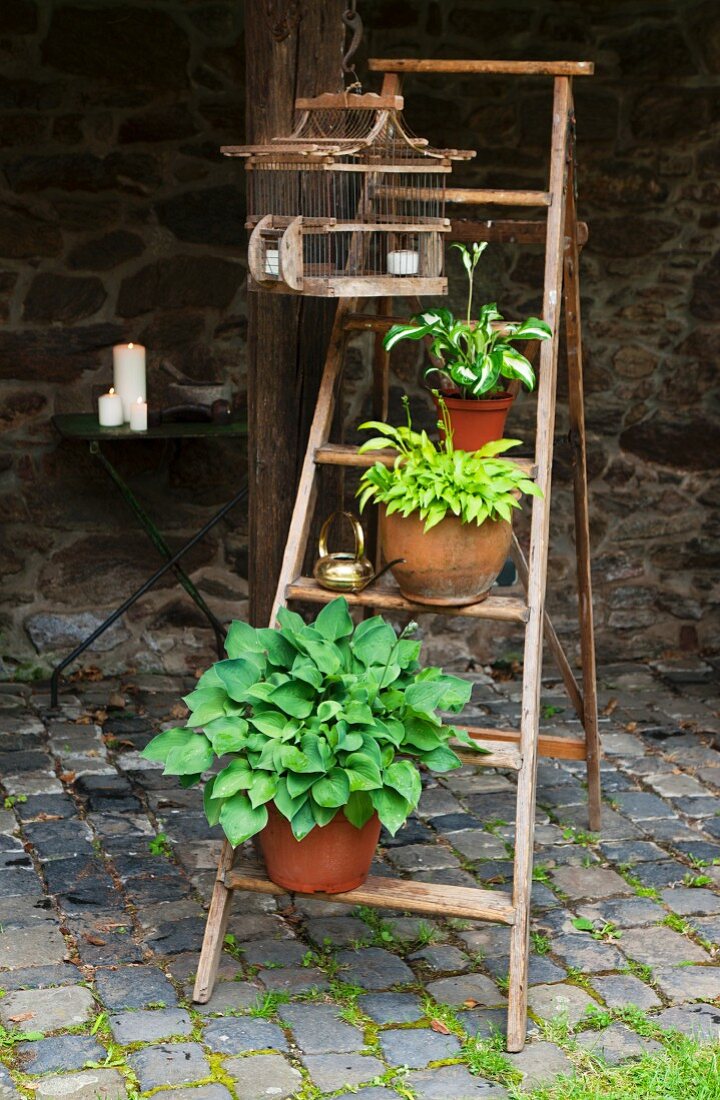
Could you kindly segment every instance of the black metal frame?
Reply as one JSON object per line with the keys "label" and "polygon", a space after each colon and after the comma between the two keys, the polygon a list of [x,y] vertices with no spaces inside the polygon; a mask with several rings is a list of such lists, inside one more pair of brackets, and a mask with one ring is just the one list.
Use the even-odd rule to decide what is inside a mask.
{"label": "black metal frame", "polygon": [[187,542],[173,554],[163,537],[119,473],[102,452],[97,441],[91,441],[90,452],[99,460],[126,500],[156,547],[168,560],[132,594],[62,661],[54,667],[50,681],[51,708],[56,708],[58,704],[59,680],[61,672],[87,649],[102,634],[111,626],[166,573],[172,569],[187,592],[208,620],[215,634],[218,655],[222,658],[226,630],[210,609],[200,592],[179,564],[181,558],[193,547],[233,508],[248,496],[248,487],[246,482],[230,501],[225,505]]}

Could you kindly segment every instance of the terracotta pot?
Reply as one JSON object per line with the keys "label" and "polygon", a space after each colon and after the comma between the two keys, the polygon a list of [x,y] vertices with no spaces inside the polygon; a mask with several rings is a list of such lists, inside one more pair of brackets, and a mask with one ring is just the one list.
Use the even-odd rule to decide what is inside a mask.
{"label": "terracotta pot", "polygon": [[485,598],[507,559],[511,544],[512,524],[504,520],[487,520],[479,527],[474,523],[462,524],[458,517],[449,515],[427,533],[417,513],[404,517],[397,513],[388,516],[385,507],[380,508],[380,529],[383,553],[387,561],[404,558],[405,562],[392,567],[391,571],[405,597],[422,604],[460,606],[478,602]]}
{"label": "terracotta pot", "polygon": [[[476,451],[487,443],[504,437],[505,424],[509,410],[514,400],[513,393],[503,396],[478,399],[466,399],[455,397],[443,397],[448,410],[453,434],[453,444],[455,448],[467,451]],[[445,437],[441,429],[441,438]]]}
{"label": "terracotta pot", "polygon": [[268,804],[269,818],[268,823],[258,836],[259,845],[264,859],[268,876],[272,881],[291,891],[303,893],[337,893],[349,891],[361,885],[367,878],[380,833],[380,821],[375,813],[360,830],[345,818],[341,808],[331,822],[321,827],[315,826],[303,840],[299,841],[293,836],[289,821],[272,804]]}

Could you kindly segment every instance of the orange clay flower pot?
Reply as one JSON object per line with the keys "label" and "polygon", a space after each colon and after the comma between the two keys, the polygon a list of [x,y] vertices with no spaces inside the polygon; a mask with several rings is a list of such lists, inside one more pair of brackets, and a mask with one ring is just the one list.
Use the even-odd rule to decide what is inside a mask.
{"label": "orange clay flower pot", "polygon": [[[509,410],[514,400],[514,395],[509,395],[477,399],[466,399],[448,396],[443,396],[449,414],[453,435],[453,448],[471,452],[478,450],[487,443],[504,438],[505,424]],[[446,435],[441,428],[440,436],[443,441]]]}
{"label": "orange clay flower pot", "polygon": [[387,561],[404,558],[404,563],[393,566],[391,570],[405,598],[416,602],[431,605],[459,606],[479,602],[485,598],[506,561],[511,546],[512,524],[504,520],[487,520],[479,526],[473,522],[464,524],[451,513],[425,534],[424,523],[416,512],[405,518],[396,512],[388,516],[385,506],[380,507],[380,529],[383,553]]}
{"label": "orange clay flower pot", "polygon": [[348,822],[341,807],[334,818],[325,826],[315,826],[303,840],[299,841],[293,836],[289,821],[270,802],[267,806],[269,817],[268,823],[257,837],[264,860],[268,876],[272,881],[290,891],[302,893],[341,893],[357,888],[366,880],[378,842],[381,822],[375,813],[360,830]]}

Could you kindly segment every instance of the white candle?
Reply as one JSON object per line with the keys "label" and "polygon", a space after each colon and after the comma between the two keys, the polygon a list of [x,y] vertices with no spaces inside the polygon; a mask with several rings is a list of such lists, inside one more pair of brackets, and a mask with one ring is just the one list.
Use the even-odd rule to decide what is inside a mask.
{"label": "white candle", "polygon": [[411,250],[394,250],[387,253],[387,263],[388,273],[392,275],[416,275],[419,269],[419,255],[417,251]]}
{"label": "white candle", "polygon": [[131,404],[130,411],[130,429],[134,431],[146,431],[148,424],[148,407],[142,396],[138,396],[137,400]]}
{"label": "white candle", "polygon": [[123,403],[121,397],[115,392],[114,388],[111,387],[108,393],[100,396],[98,400],[98,417],[100,426],[107,427],[111,427],[122,426],[124,422],[124,416]]}
{"label": "white candle", "polygon": [[113,350],[114,388],[122,399],[125,423],[130,421],[130,409],[139,394],[144,402],[146,393],[145,346],[132,343],[116,345]]}

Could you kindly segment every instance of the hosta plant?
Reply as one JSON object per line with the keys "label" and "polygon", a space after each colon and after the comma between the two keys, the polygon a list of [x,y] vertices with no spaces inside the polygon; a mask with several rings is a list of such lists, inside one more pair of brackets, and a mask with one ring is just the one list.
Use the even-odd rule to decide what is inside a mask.
{"label": "hosta plant", "polygon": [[486,398],[503,392],[508,381],[520,381],[529,391],[535,387],[535,376],[532,366],[526,357],[512,345],[514,341],[546,340],[553,334],[547,323],[535,317],[530,317],[521,322],[505,322],[495,303],[483,304],[476,321],[472,319],[473,287],[475,268],[487,244],[472,244],[472,250],[457,242],[452,246],[460,250],[468,278],[468,295],[465,319],[457,319],[448,308],[436,308],[414,315],[409,322],[392,326],[384,339],[384,347],[389,351],[402,340],[418,340],[431,337],[431,354],[443,364],[429,367],[426,374],[437,371],[449,381],[451,389],[466,398],[477,399]]}
{"label": "hosta plant", "polygon": [[222,768],[204,781],[204,807],[210,825],[219,823],[233,847],[260,832],[266,826],[270,802],[291,824],[293,835],[300,840],[341,813],[358,829],[375,813],[393,835],[418,803],[421,790],[419,764],[443,773],[462,763],[448,743],[452,736],[471,746],[469,735],[444,723],[436,711],[459,712],[468,701],[472,686],[466,681],[419,664],[420,643],[409,638],[407,629],[398,637],[392,627],[378,615],[354,626],[343,596],[329,602],[309,626],[297,613],[281,608],[276,629],[256,629],[243,622],[232,623],[226,641],[227,658],[213,665],[184,700],[191,712],[185,727],[172,728],[156,736],[143,751],[146,758],[165,764],[164,774],[177,776],[185,788],[197,784],[220,757]]}
{"label": "hosta plant", "polygon": [[407,426],[395,427],[383,422],[370,421],[360,425],[361,429],[380,433],[360,446],[360,452],[388,448],[397,451],[397,458],[391,467],[378,462],[363,474],[358,490],[361,512],[370,500],[386,506],[387,515],[397,512],[406,517],[417,512],[427,532],[451,513],[466,524],[475,523],[479,526],[487,520],[502,519],[509,521],[513,510],[519,507],[519,494],[539,496],[541,492],[516,463],[498,456],[520,444],[520,440],[502,439],[487,444],[477,451],[454,450],[451,430],[444,402],[439,398],[445,439],[437,444],[424,432],[413,431],[409,410]]}

